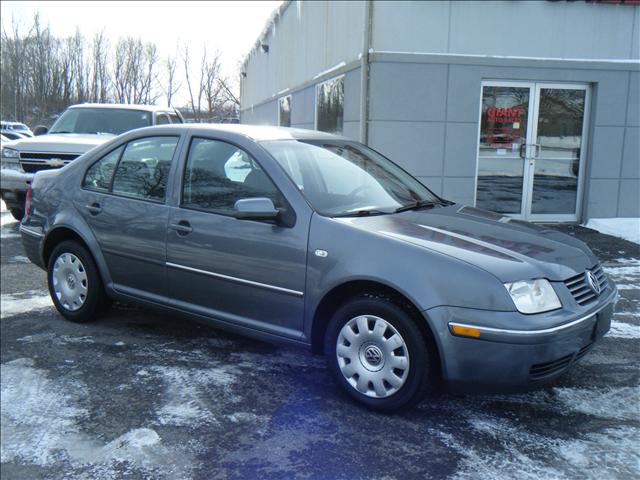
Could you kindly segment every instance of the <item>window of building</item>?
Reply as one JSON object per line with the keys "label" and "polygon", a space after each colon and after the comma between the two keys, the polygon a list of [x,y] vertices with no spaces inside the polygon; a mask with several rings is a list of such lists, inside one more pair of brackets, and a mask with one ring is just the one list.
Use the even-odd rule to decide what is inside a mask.
{"label": "window of building", "polygon": [[182,197],[182,206],[217,213],[229,215],[233,213],[236,201],[246,198],[263,197],[270,198],[277,207],[283,204],[281,194],[261,167],[250,155],[243,150],[231,144],[222,141],[200,138],[194,138],[190,146],[184,178]]}
{"label": "window of building", "polygon": [[279,106],[279,125],[285,127],[291,127],[291,95],[286,95],[288,96],[281,97],[278,102]]}
{"label": "window of building", "polygon": [[164,201],[167,181],[172,159],[178,142],[178,137],[168,136],[160,136],[156,137],[148,137],[135,140],[128,143],[116,169],[113,181],[112,192],[118,194],[135,198],[159,201]]}
{"label": "window of building", "polygon": [[325,132],[341,134],[343,129],[344,91],[344,75],[327,81],[316,86],[316,129]]}
{"label": "window of building", "polygon": [[121,154],[124,149],[124,145],[109,153],[101,159],[96,162],[87,170],[83,183],[83,187],[89,189],[98,191],[109,192],[114,171]]}

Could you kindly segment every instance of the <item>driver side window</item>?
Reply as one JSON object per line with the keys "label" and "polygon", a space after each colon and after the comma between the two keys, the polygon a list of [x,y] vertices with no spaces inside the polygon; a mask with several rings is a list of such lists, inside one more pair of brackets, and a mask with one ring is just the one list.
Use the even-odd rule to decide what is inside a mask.
{"label": "driver side window", "polygon": [[256,197],[266,197],[271,199],[276,207],[280,207],[283,203],[281,194],[268,176],[254,158],[243,150],[231,144],[222,141],[200,138],[194,138],[191,142],[184,175],[182,195],[182,206],[227,215],[231,215],[237,200]]}

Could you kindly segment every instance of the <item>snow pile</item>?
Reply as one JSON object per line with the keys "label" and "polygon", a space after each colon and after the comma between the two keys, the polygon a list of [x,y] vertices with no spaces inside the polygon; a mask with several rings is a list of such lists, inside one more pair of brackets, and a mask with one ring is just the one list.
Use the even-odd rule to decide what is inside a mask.
{"label": "snow pile", "polygon": [[32,291],[28,291],[18,294],[2,294],[0,297],[0,318],[4,318],[33,311],[47,308],[53,306],[52,300],[49,295],[40,291],[34,290]]}
{"label": "snow pile", "polygon": [[594,218],[589,220],[585,226],[598,232],[620,238],[636,243],[640,244],[640,218]]}

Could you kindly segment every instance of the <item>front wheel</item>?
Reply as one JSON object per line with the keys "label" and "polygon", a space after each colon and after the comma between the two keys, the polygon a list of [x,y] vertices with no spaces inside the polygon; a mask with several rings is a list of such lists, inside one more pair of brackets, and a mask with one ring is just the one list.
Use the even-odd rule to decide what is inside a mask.
{"label": "front wheel", "polygon": [[435,386],[435,369],[434,352],[429,347],[430,343],[416,322],[423,319],[415,319],[404,310],[389,299],[373,296],[362,296],[347,302],[337,310],[329,324],[325,339],[325,351],[329,368],[338,382],[350,396],[371,408],[382,411],[390,411],[413,405],[421,400]]}
{"label": "front wheel", "polygon": [[87,322],[98,318],[108,308],[109,300],[105,293],[99,273],[91,254],[81,245],[73,241],[64,241],[55,247],[51,255],[48,266],[48,284],[50,295],[57,310],[68,320],[76,322]]}

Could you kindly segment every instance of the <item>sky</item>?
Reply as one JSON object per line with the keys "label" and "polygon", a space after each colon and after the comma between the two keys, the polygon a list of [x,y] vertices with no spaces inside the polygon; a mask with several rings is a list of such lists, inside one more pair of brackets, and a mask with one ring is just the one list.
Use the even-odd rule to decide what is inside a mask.
{"label": "sky", "polygon": [[220,50],[225,74],[229,76],[237,76],[239,63],[249,51],[262,31],[271,13],[280,5],[282,1],[149,1],[110,2],[106,1],[10,1],[4,0],[0,2],[2,27],[9,30],[13,17],[26,28],[30,27],[35,13],[39,12],[43,23],[49,25],[53,34],[61,37],[73,35],[77,26],[88,41],[98,32],[103,30],[113,45],[120,36],[133,36],[156,44],[161,59],[169,55],[176,55],[178,43],[188,44],[193,61],[199,57],[205,44],[208,51]]}

